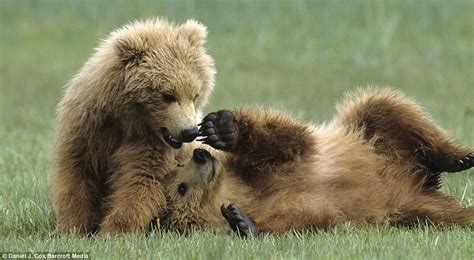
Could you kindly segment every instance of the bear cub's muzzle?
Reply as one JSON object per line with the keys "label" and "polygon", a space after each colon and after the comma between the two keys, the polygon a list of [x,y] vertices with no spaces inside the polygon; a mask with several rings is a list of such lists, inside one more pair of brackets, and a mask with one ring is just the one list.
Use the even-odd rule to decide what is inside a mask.
{"label": "bear cub's muzzle", "polygon": [[200,164],[204,164],[208,161],[212,159],[212,157],[210,153],[206,150],[198,148],[194,150],[193,155],[193,159],[196,163]]}

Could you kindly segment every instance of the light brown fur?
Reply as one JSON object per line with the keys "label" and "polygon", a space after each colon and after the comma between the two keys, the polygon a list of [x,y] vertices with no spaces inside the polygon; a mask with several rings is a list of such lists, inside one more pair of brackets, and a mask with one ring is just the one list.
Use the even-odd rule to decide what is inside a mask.
{"label": "light brown fur", "polygon": [[[113,234],[139,230],[145,227],[153,217],[160,217],[166,206],[162,183],[164,176],[175,166],[182,150],[173,149],[167,142],[162,132],[165,127],[173,139],[180,140],[183,130],[194,127],[212,89],[215,71],[212,58],[207,55],[203,45],[206,38],[206,28],[192,19],[179,26],[157,19],[141,22],[134,22],[113,32],[101,44],[79,72],[70,82],[58,107],[58,122],[53,158],[54,172],[51,183],[51,199],[57,214],[56,232],[73,232],[88,234],[97,231]],[[175,100],[166,100],[165,95],[171,95]]]}
{"label": "light brown fur", "polygon": [[[300,123],[276,111],[261,109],[233,111],[233,144],[223,149],[227,152],[213,152],[215,159],[204,164],[199,164],[192,160],[183,167],[177,168],[167,183],[168,213],[164,223],[171,229],[182,231],[193,229],[227,229],[228,225],[219,209],[222,204],[235,203],[248,215],[260,231],[266,233],[281,233],[291,230],[303,230],[324,229],[348,223],[359,225],[375,224],[402,225],[413,225],[420,221],[429,221],[436,225],[465,224],[474,222],[474,208],[462,206],[455,200],[439,191],[439,172],[449,170],[451,165],[468,154],[469,150],[457,144],[423,112],[417,104],[399,93],[388,89],[369,88],[347,96],[334,119],[326,124],[315,126]],[[188,190],[183,197],[177,190],[180,184],[185,184]]]}

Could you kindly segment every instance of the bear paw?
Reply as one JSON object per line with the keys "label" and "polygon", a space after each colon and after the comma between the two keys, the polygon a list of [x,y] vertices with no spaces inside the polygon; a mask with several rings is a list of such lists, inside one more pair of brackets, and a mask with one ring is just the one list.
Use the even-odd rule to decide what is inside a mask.
{"label": "bear paw", "polygon": [[474,167],[474,152],[472,152],[465,157],[461,159],[456,162],[456,171],[461,171],[469,169],[473,167]]}
{"label": "bear paw", "polygon": [[203,141],[204,144],[208,144],[214,148],[224,150],[228,149],[232,146],[233,142],[233,125],[234,117],[231,111],[221,110],[220,111],[214,112],[207,115],[199,125],[200,129],[199,135],[204,138],[198,139],[198,141]]}
{"label": "bear paw", "polygon": [[221,205],[221,212],[228,222],[230,226],[233,231],[238,233],[240,237],[255,236],[259,233],[250,219],[238,206],[234,204],[230,204],[227,208],[223,205]]}

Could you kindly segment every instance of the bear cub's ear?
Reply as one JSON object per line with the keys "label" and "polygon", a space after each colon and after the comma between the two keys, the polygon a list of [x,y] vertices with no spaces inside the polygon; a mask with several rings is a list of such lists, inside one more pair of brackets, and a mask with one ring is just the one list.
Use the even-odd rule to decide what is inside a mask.
{"label": "bear cub's ear", "polygon": [[178,35],[179,35],[187,39],[191,45],[196,46],[202,46],[205,42],[207,35],[207,29],[204,25],[197,21],[190,19],[192,20],[188,20],[178,28]]}
{"label": "bear cub's ear", "polygon": [[115,46],[118,52],[118,53],[120,60],[126,63],[132,62],[137,60],[141,58],[145,53],[146,47],[144,42],[139,38],[120,38],[122,39],[118,39]]}

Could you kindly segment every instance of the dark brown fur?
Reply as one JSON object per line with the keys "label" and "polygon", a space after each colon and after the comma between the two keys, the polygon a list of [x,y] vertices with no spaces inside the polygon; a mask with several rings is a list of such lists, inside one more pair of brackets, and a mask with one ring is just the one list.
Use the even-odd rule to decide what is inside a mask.
{"label": "dark brown fur", "polygon": [[[220,134],[222,123],[215,115],[205,118],[217,118],[212,122],[214,134],[206,134],[205,142],[227,153],[214,152],[215,159],[201,165],[192,160],[185,166],[174,171],[175,175],[167,181],[168,213],[165,222],[170,229],[185,230],[192,228],[227,228],[227,222],[220,214],[220,205],[235,203],[249,216],[260,231],[268,233],[281,233],[293,229],[300,230],[323,229],[348,223],[361,224],[413,225],[421,221],[428,221],[436,225],[466,224],[474,222],[474,208],[462,206],[454,199],[438,191],[439,181],[433,182],[433,173],[450,170],[451,163],[463,158],[470,152],[467,148],[457,144],[422,111],[419,106],[402,95],[388,89],[367,89],[349,97],[342,105],[338,115],[329,123],[318,127],[302,124],[278,112],[262,109],[233,111],[233,140],[224,146],[221,141],[225,136]],[[184,196],[176,192],[179,184],[187,184],[187,191]],[[397,131],[393,131],[388,126],[397,127]],[[398,132],[406,133],[402,139]]]}
{"label": "dark brown fur", "polygon": [[354,130],[362,129],[365,139],[369,140],[376,139],[374,145],[377,151],[398,162],[410,164],[420,169],[420,178],[425,178],[425,187],[439,188],[440,182],[440,172],[453,172],[460,171],[458,161],[468,155],[471,150],[466,146],[459,144],[440,127],[434,123],[430,116],[423,112],[419,105],[407,98],[403,94],[394,92],[388,89],[373,89],[369,91],[361,91],[357,94],[348,95],[346,99],[338,108],[339,114],[337,118],[338,123],[345,125]]}

